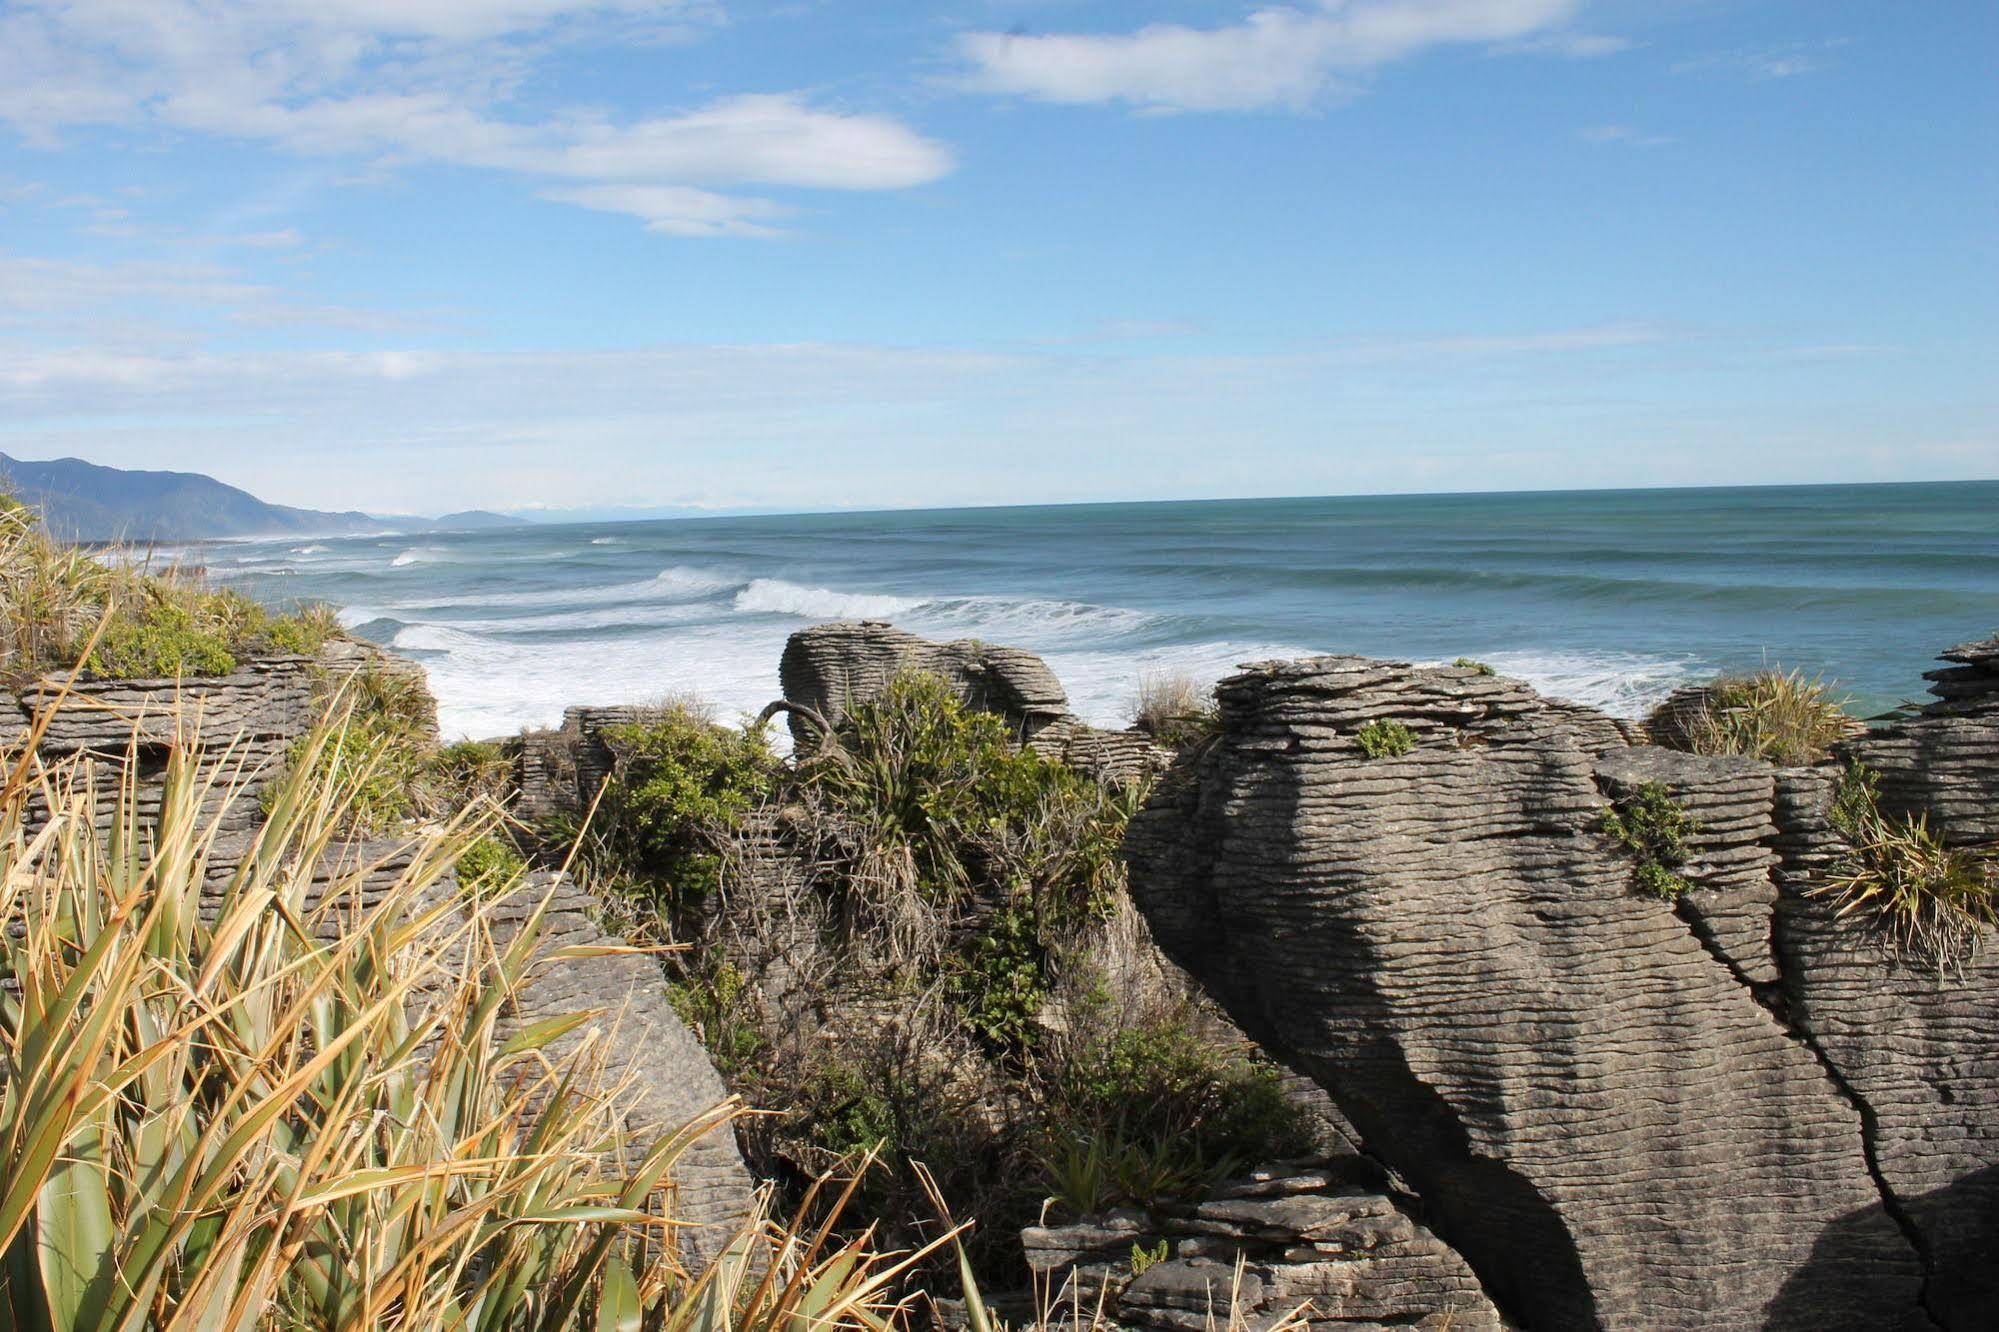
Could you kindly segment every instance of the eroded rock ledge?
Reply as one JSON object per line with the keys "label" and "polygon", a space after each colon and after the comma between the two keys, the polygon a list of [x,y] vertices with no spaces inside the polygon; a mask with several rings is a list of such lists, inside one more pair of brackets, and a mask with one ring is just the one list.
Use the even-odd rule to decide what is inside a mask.
{"label": "eroded rock ledge", "polygon": [[[1205,981],[1246,1029],[1313,1076],[1359,1129],[1368,1149],[1416,1187],[1438,1236],[1464,1254],[1505,1312],[1531,1327],[1983,1328],[1999,1325],[1992,1271],[1999,1116],[1999,972],[1991,946],[1954,974],[1888,956],[1869,928],[1805,892],[1835,848],[1824,814],[1837,770],[1780,771],[1750,759],[1708,759],[1636,746],[1606,717],[1541,699],[1523,684],[1462,670],[1333,657],[1252,667],[1220,685],[1221,735],[1170,773],[1128,838],[1134,894],[1165,950]],[[1926,810],[1953,839],[1986,843],[1999,832],[1999,642],[1953,648],[1932,708],[1849,744],[1901,807]],[[1677,903],[1635,892],[1629,863],[1597,829],[1608,800],[1652,781],[1665,786],[1700,822],[1686,871],[1697,886]],[[1401,757],[1367,758],[1354,735],[1376,718],[1411,727],[1417,747]]]}

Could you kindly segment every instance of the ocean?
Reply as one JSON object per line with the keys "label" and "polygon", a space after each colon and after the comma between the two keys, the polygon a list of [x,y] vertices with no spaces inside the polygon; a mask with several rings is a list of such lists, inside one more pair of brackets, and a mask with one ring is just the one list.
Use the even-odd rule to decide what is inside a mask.
{"label": "ocean", "polygon": [[725,716],[753,712],[778,694],[778,655],[791,631],[829,619],[883,619],[931,638],[976,637],[1043,653],[1085,718],[1119,725],[1141,675],[1184,672],[1208,682],[1251,660],[1335,651],[1420,661],[1475,657],[1548,693],[1636,716],[1675,686],[1723,671],[1777,665],[1832,679],[1867,713],[1919,695],[1937,650],[1999,629],[1999,482],[1972,483],[1245,500],[762,516],[511,528],[477,533],[215,543],[179,554],[217,579],[269,602],[330,601],[350,628],[427,666],[448,735],[492,736],[556,722],[565,706],[699,695]]}

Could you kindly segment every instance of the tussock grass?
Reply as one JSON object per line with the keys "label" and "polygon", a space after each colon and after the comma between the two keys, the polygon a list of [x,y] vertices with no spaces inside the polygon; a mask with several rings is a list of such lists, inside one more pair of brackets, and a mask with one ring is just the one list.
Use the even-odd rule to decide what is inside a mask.
{"label": "tussock grass", "polygon": [[1827,760],[1835,744],[1855,733],[1861,725],[1847,710],[1847,701],[1820,678],[1771,669],[1749,675],[1719,678],[1687,697],[1669,700],[1648,719],[1647,728],[1659,743],[1705,755],[1740,755],[1760,758],[1781,766],[1806,766]]}
{"label": "tussock grass", "polygon": [[1846,772],[1832,805],[1831,820],[1846,844],[1845,854],[1812,893],[1832,899],[1840,917],[1860,917],[1880,928],[1896,951],[1948,969],[1974,953],[1985,930],[1999,925],[1999,856],[1992,849],[1951,846],[1924,814],[1900,815],[1882,809],[1875,775],[1857,763]]}
{"label": "tussock grass", "polygon": [[1169,747],[1184,747],[1213,734],[1219,724],[1219,714],[1211,688],[1205,688],[1184,672],[1141,673],[1135,691],[1128,703],[1128,715],[1131,726]]}

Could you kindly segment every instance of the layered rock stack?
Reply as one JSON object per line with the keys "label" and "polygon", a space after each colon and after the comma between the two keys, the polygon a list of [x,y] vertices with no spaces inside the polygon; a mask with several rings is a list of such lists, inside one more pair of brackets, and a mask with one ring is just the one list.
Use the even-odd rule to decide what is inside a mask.
{"label": "layered rock stack", "polygon": [[1409,1215],[1408,1202],[1385,1192],[1377,1169],[1358,1157],[1272,1164],[1224,1182],[1204,1201],[1146,1211],[1123,1210],[1062,1225],[1030,1227],[1022,1236],[1028,1262],[1056,1308],[1102,1309],[1115,1325],[1152,1332],[1201,1332],[1217,1326],[1267,1326],[1301,1313],[1314,1329],[1351,1329],[1357,1325],[1496,1332],[1504,1323],[1463,1259]]}
{"label": "layered rock stack", "polygon": [[[1245,1028],[1319,1080],[1377,1155],[1416,1188],[1436,1234],[1465,1255],[1504,1312],[1529,1327],[1851,1328],[1996,1326],[1992,1174],[1999,1161],[1999,992],[1990,949],[1946,975],[1887,955],[1877,934],[1808,891],[1839,849],[1823,814],[1838,771],[1779,772],[1760,762],[1633,748],[1610,720],[1541,700],[1522,684],[1464,671],[1335,657],[1256,666],[1220,685],[1222,736],[1167,777],[1127,840],[1135,896],[1163,946],[1210,985]],[[1849,746],[1904,808],[1921,808],[1958,841],[1992,841],[1999,812],[1996,643],[1952,649],[1936,706]],[[1637,891],[1630,858],[1601,830],[1604,809],[1656,783],[1693,819],[1678,902]],[[1414,749],[1370,759],[1356,736],[1375,720],[1409,727]]]}
{"label": "layered rock stack", "polygon": [[[1171,758],[1148,737],[1135,731],[1109,731],[1091,726],[1071,712],[1063,686],[1041,659],[1030,652],[967,640],[938,644],[878,621],[828,623],[794,633],[788,640],[779,668],[785,702],[807,708],[835,728],[855,704],[878,697],[893,678],[902,673],[927,673],[943,679],[969,707],[1003,716],[1025,744],[1099,777],[1122,779],[1158,770]],[[790,722],[795,743],[805,749],[821,738],[811,719],[793,712]]]}

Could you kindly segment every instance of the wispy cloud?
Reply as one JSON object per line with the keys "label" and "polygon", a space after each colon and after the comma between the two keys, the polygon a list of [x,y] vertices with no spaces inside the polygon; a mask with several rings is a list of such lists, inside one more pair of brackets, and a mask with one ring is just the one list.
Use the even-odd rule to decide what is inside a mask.
{"label": "wispy cloud", "polygon": [[647,203],[638,214],[654,229],[680,235],[763,234],[769,230],[717,222],[773,216],[778,205],[752,196],[718,204],[715,187],[770,186],[828,190],[896,190],[938,179],[954,166],[949,150],[889,116],[815,105],[800,93],[726,96],[689,108],[617,119],[595,109],[539,106],[522,91],[548,52],[561,45],[673,39],[716,17],[710,8],[683,0],[151,0],[20,0],[0,15],[0,119],[37,142],[88,124],[151,127],[266,143],[293,153],[356,159],[380,168],[430,162],[514,172],[538,180],[548,195],[599,208],[618,191]]}
{"label": "wispy cloud", "polygon": [[1671,67],[1672,73],[1684,75],[1719,73],[1760,80],[1782,80],[1815,73],[1825,68],[1826,52],[1848,45],[1847,39],[1831,39],[1818,44],[1756,49],[1737,49],[1712,53],[1678,62]]}
{"label": "wispy cloud", "polygon": [[1580,9],[1580,0],[1321,0],[1315,8],[1269,7],[1252,10],[1239,23],[1210,29],[1158,23],[1125,33],[1032,35],[978,31],[961,37],[958,49],[971,68],[963,83],[972,89],[1057,103],[1122,103],[1149,110],[1194,111],[1304,110],[1353,90],[1352,81],[1377,68],[1448,44],[1516,42],[1565,24]]}
{"label": "wispy cloud", "polygon": [[1618,124],[1603,124],[1582,128],[1576,132],[1576,137],[1587,143],[1606,145],[1623,145],[1637,147],[1653,147],[1674,143],[1673,136],[1645,132],[1628,125]]}

